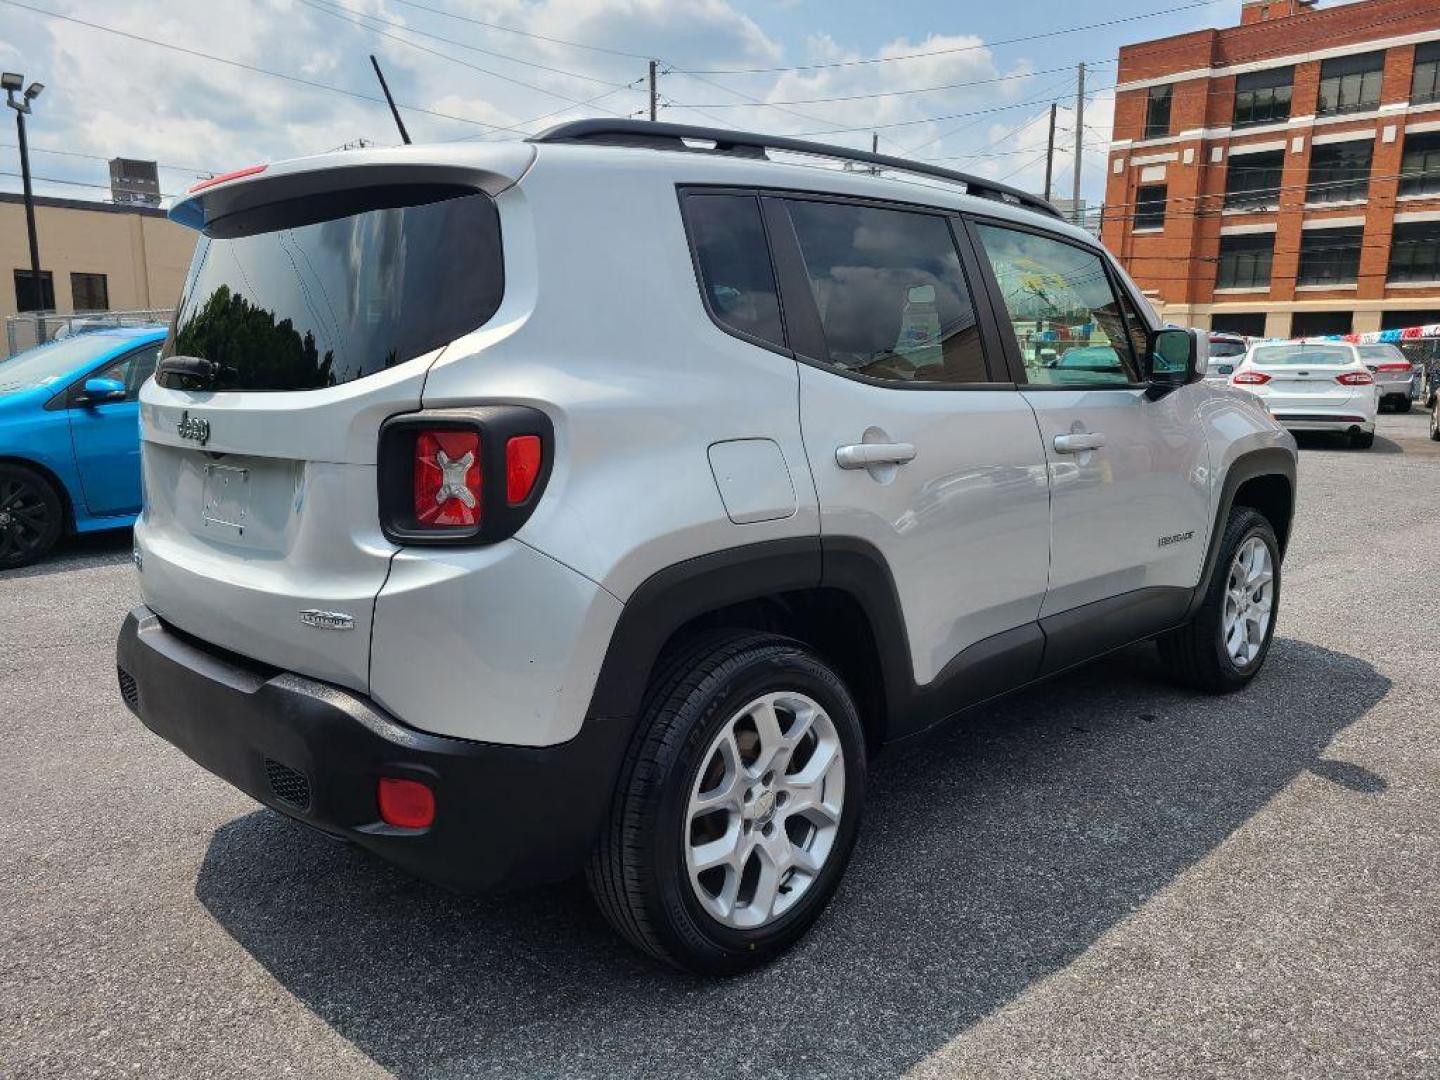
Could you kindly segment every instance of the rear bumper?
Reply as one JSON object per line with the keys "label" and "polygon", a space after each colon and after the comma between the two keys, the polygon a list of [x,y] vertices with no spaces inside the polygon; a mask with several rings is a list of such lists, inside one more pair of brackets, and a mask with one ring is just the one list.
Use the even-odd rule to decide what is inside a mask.
{"label": "rear bumper", "polygon": [[[503,746],[425,734],[399,723],[363,695],[237,658],[175,631],[143,605],[126,616],[116,648],[122,696],[143,723],[199,764],[262,803],[325,832],[348,839],[421,878],[460,891],[561,879],[581,869],[606,813],[628,733],[620,722],[589,720],[571,742],[544,748]],[[398,829],[379,820],[375,789],[380,776],[411,778],[429,785],[435,794],[436,823],[423,830]]]}
{"label": "rear bumper", "polygon": [[1271,414],[1275,420],[1288,430],[1295,431],[1347,431],[1357,428],[1364,431],[1373,431],[1376,423],[1374,416],[1357,412],[1351,413],[1314,413],[1279,411]]}

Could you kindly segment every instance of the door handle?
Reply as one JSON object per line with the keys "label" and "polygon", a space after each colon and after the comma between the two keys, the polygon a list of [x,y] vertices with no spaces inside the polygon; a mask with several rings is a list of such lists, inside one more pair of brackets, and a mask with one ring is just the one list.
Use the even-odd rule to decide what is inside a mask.
{"label": "door handle", "polygon": [[1076,453],[1098,449],[1105,445],[1105,437],[1103,433],[1097,432],[1083,432],[1055,436],[1053,444],[1056,453]]}
{"label": "door handle", "polygon": [[916,457],[916,447],[909,443],[861,443],[838,447],[835,456],[837,465],[842,469],[853,470],[866,468],[876,465],[893,464],[898,465],[907,463]]}

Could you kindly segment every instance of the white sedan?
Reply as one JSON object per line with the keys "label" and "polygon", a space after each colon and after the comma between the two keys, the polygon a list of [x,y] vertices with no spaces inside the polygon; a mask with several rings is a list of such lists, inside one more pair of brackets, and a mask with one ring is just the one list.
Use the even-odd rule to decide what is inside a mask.
{"label": "white sedan", "polygon": [[1354,344],[1336,342],[1290,342],[1252,345],[1229,379],[1230,384],[1258,396],[1277,421],[1291,431],[1324,431],[1348,433],[1351,447],[1364,449],[1373,445],[1379,398],[1375,381]]}

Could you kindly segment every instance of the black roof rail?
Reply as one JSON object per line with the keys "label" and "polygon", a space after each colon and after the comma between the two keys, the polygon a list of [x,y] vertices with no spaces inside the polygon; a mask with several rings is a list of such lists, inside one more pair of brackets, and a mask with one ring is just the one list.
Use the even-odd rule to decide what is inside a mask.
{"label": "black roof rail", "polygon": [[[701,126],[629,119],[587,119],[562,123],[526,140],[533,143],[586,143],[696,152],[722,153],[763,159],[769,149],[856,162],[964,184],[966,193],[1034,210],[1065,220],[1063,215],[1043,198],[982,177],[913,160],[806,140]],[[713,142],[714,148],[690,146],[685,140]]]}

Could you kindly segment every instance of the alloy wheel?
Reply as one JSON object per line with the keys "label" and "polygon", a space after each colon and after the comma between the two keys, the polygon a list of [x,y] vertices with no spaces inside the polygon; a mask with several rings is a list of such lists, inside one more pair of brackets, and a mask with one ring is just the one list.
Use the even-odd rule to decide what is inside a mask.
{"label": "alloy wheel", "polygon": [[17,477],[0,477],[0,561],[11,562],[23,561],[43,547],[51,526],[50,511],[43,494],[25,479]]}
{"label": "alloy wheel", "polygon": [[819,876],[837,840],[845,798],[845,767],[843,748],[834,721],[814,699],[797,692],[778,692],[759,697],[734,714],[709,743],[691,792],[685,817],[683,842],[687,873],[696,898],[709,915],[730,928],[751,930],[767,925],[795,906]]}
{"label": "alloy wheel", "polygon": [[1264,644],[1273,616],[1274,586],[1274,567],[1269,548],[1259,536],[1251,536],[1236,551],[1228,574],[1222,622],[1223,643],[1230,658],[1238,667],[1244,667],[1256,658]]}

